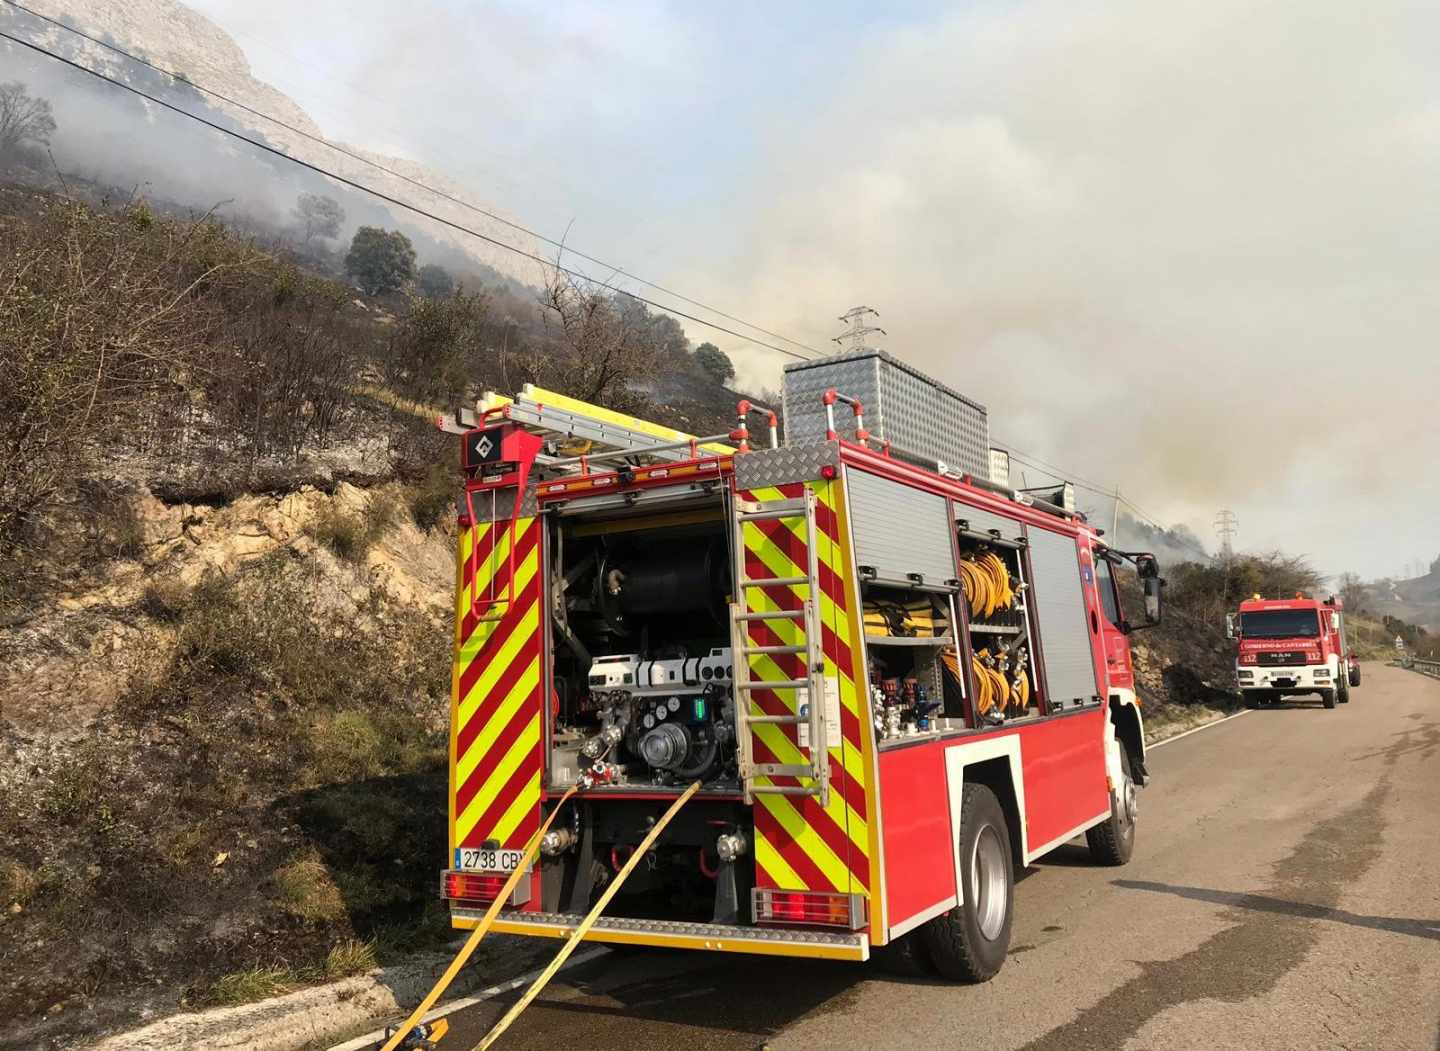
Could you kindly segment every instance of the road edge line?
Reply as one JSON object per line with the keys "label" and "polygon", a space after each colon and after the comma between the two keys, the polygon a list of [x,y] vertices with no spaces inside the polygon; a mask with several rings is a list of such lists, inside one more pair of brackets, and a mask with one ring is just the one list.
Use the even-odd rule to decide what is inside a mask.
{"label": "road edge line", "polygon": [[[423,1016],[422,1021],[427,1023],[514,990],[533,981],[546,968],[541,966],[515,978],[464,997],[438,1005]],[[359,1051],[384,1039],[386,1029],[383,1028],[330,1047],[326,1051]],[[568,960],[556,973],[561,973],[592,961],[608,953],[609,949],[602,945],[580,953]]]}
{"label": "road edge line", "polygon": [[1212,728],[1239,717],[1253,713],[1251,709],[1244,709],[1221,717],[1177,734],[1146,745],[1146,751],[1165,745],[1189,736]]}

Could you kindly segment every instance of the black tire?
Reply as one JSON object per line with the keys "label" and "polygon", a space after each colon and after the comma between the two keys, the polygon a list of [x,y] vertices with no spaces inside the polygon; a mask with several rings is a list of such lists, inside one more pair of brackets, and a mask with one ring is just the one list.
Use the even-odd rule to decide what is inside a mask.
{"label": "black tire", "polygon": [[960,857],[962,861],[962,904],[926,923],[920,930],[937,972],[952,981],[983,982],[993,977],[1003,965],[1011,938],[1014,897],[1014,865],[1009,830],[1005,815],[994,793],[984,785],[968,783],[963,786],[960,827]]}
{"label": "black tire", "polygon": [[1337,702],[1336,690],[1332,688],[1330,689],[1324,689],[1319,691],[1323,704],[1326,709],[1335,709]]}
{"label": "black tire", "polygon": [[881,968],[891,974],[904,977],[932,977],[935,973],[934,964],[921,930],[916,929],[876,949],[873,956]]}
{"label": "black tire", "polygon": [[1359,687],[1361,684],[1361,669],[1357,666],[1349,670],[1348,679],[1350,687]]}
{"label": "black tire", "polygon": [[1121,745],[1121,762],[1124,781],[1111,796],[1111,813],[1105,822],[1087,831],[1087,842],[1093,858],[1099,865],[1118,866],[1128,863],[1133,854],[1136,821],[1135,786],[1131,773],[1131,762],[1128,749]]}
{"label": "black tire", "polygon": [[1337,699],[1340,704],[1347,704],[1350,700],[1350,690],[1347,678],[1341,677],[1338,686],[1338,695]]}

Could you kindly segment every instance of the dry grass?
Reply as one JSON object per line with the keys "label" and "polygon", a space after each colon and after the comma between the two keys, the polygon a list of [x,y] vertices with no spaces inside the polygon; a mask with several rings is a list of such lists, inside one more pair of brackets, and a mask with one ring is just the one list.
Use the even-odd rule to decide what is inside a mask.
{"label": "dry grass", "polygon": [[348,939],[331,948],[327,955],[324,967],[326,978],[339,979],[365,973],[379,966],[376,951],[376,944],[372,941],[366,942],[355,939]]}
{"label": "dry grass", "polygon": [[157,620],[167,622],[173,622],[178,620],[186,606],[190,591],[177,575],[156,576],[148,581],[137,605],[140,611]]}
{"label": "dry grass", "polygon": [[6,860],[0,863],[0,887],[4,887],[0,894],[5,905],[13,904],[28,905],[31,900],[40,888],[42,883],[40,873],[14,860]]}
{"label": "dry grass", "polygon": [[347,905],[330,871],[317,854],[312,851],[301,855],[275,873],[274,880],[277,891],[277,904],[285,911],[310,923],[334,922],[344,918],[347,912]]}
{"label": "dry grass", "polygon": [[226,975],[215,981],[201,998],[205,1002],[219,1006],[235,1006],[267,999],[284,994],[303,982],[303,976],[291,968],[280,966],[257,967]]}
{"label": "dry grass", "polygon": [[307,531],[314,539],[341,558],[354,563],[362,563],[369,551],[395,522],[397,515],[396,506],[386,493],[376,490],[363,510],[348,510],[333,503],[327,504],[310,524]]}

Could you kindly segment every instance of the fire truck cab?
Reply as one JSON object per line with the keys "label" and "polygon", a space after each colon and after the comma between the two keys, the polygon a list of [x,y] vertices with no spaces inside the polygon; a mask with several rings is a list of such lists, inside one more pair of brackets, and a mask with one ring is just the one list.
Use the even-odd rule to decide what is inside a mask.
{"label": "fire truck cab", "polygon": [[[786,443],[779,443],[774,412],[757,410],[769,432],[752,446],[746,402],[731,433],[698,439],[531,387],[441,423],[462,438],[448,861],[441,883],[456,928],[474,927],[563,793],[577,785],[493,929],[555,939],[572,932],[668,805],[697,780],[700,787],[585,937],[590,940],[731,952],[863,960],[878,950],[902,968],[931,968],[952,979],[986,980],[1001,967],[1009,943],[1015,871],[1082,833],[1100,863],[1124,864],[1134,847],[1138,789],[1149,776],[1127,638],[1134,629],[1114,581],[1120,566],[1137,568],[1146,594],[1144,621],[1158,621],[1162,580],[1150,554],[1114,551],[1078,512],[969,471],[904,454],[865,428],[860,399],[837,390],[826,372],[786,386]],[[983,468],[990,451],[971,442],[960,454]],[[909,381],[931,381],[887,358]],[[840,437],[835,410],[854,416]],[[804,431],[807,410],[821,423]]]}
{"label": "fire truck cab", "polygon": [[1360,685],[1360,667],[1346,637],[1343,603],[1337,596],[1322,600],[1298,594],[1292,599],[1263,599],[1259,594],[1241,603],[1237,613],[1227,615],[1227,636],[1237,641],[1236,676],[1242,694],[1249,708],[1281,704],[1287,696],[1318,694],[1326,708],[1349,702],[1352,689]]}

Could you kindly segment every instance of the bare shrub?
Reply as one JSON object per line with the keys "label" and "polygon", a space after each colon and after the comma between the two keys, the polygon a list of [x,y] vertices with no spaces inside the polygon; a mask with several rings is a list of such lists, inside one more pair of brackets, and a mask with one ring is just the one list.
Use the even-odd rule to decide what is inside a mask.
{"label": "bare shrub", "polygon": [[561,360],[550,363],[554,378],[551,385],[580,399],[629,412],[643,404],[630,387],[656,369],[661,358],[650,328],[641,322],[634,308],[622,309],[614,292],[607,286],[581,280],[560,270],[557,265],[546,288],[543,304],[548,322],[559,332]]}

